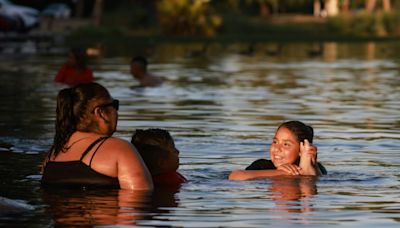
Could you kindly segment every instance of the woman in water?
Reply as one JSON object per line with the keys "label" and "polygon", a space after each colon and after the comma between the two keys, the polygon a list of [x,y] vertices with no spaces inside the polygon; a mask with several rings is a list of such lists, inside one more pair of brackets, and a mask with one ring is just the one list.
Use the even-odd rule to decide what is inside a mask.
{"label": "woman in water", "polygon": [[270,159],[272,160],[260,159],[255,161],[244,170],[238,170],[232,171],[228,178],[231,180],[246,180],[284,175],[305,175],[318,176],[326,173],[326,169],[321,164],[317,162],[317,147],[312,144],[313,140],[313,128],[299,121],[290,121],[282,124],[278,127],[270,147]]}
{"label": "woman in water", "polygon": [[153,185],[150,173],[135,148],[127,141],[111,136],[116,131],[119,101],[111,97],[107,89],[97,83],[87,83],[64,89],[59,92],[57,99],[57,110],[54,141],[44,163],[42,182],[43,186],[53,186],[86,188],[91,186],[137,190],[153,190]]}

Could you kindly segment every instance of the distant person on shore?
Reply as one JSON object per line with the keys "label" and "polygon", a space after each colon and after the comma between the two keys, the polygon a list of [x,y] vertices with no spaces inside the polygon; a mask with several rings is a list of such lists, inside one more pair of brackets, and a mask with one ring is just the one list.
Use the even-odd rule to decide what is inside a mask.
{"label": "distant person on shore", "polygon": [[87,65],[87,57],[84,49],[78,48],[71,48],[69,52],[67,62],[62,65],[55,78],[54,81],[57,82],[69,85],[70,86],[74,86],[81,83],[87,83],[93,81],[93,73],[91,69]]}
{"label": "distant person on shore", "polygon": [[283,123],[278,127],[270,147],[270,160],[264,159],[259,159],[255,161],[244,170],[238,170],[232,171],[228,178],[231,180],[247,180],[270,177],[284,175],[301,175],[318,176],[327,173],[325,168],[321,164],[317,162],[317,147],[312,144],[314,135],[313,128],[299,121],[289,121]]}
{"label": "distant person on shore", "polygon": [[171,187],[178,186],[188,180],[177,171],[179,167],[179,150],[175,146],[174,140],[168,131],[161,129],[149,129],[143,130],[139,129],[134,132],[131,142],[137,149],[148,168],[152,176],[154,185],[156,187]]}
{"label": "distant person on shore", "polygon": [[163,83],[162,82],[161,78],[153,74],[148,72],[147,68],[148,64],[148,62],[145,57],[139,56],[137,56],[132,58],[130,65],[130,71],[133,77],[139,82],[139,86],[136,87],[154,87],[159,86]]}

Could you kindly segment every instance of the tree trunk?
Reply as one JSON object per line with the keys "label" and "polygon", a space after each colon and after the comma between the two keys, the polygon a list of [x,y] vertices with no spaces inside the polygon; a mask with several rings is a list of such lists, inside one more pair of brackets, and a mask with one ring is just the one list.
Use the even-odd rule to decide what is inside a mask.
{"label": "tree trunk", "polygon": [[75,17],[80,18],[82,18],[84,15],[84,8],[85,4],[84,0],[79,0],[75,3],[76,9],[76,13]]}
{"label": "tree trunk", "polygon": [[371,12],[373,12],[375,8],[376,2],[376,0],[366,0],[365,5],[365,7],[366,11]]}
{"label": "tree trunk", "polygon": [[343,13],[347,13],[349,12],[350,8],[349,0],[343,0],[342,3],[341,9]]}
{"label": "tree trunk", "polygon": [[313,9],[314,15],[315,17],[319,17],[321,14],[321,5],[320,0],[314,0]]}
{"label": "tree trunk", "polygon": [[99,26],[101,22],[102,13],[103,7],[103,0],[95,0],[93,11],[93,22],[94,26]]}
{"label": "tree trunk", "polygon": [[260,2],[259,6],[260,8],[260,16],[262,17],[266,17],[270,15],[270,11],[266,2]]}
{"label": "tree trunk", "polygon": [[383,8],[384,12],[390,12],[391,10],[391,1],[389,0],[381,0],[383,1],[382,5],[383,3]]}
{"label": "tree trunk", "polygon": [[325,0],[325,9],[327,13],[327,16],[335,16],[337,15],[339,11],[338,10],[338,0]]}

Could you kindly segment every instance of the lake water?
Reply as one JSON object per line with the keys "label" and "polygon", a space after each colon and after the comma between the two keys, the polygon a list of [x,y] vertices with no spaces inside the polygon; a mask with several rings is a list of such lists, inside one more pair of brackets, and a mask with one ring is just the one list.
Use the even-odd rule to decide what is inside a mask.
{"label": "lake water", "polygon": [[[151,227],[266,227],[271,225],[305,227],[337,226],[356,227],[400,227],[400,221],[400,47],[399,43],[381,43],[326,43],[322,45],[307,43],[274,44],[270,43],[255,43],[253,53],[247,44],[208,44],[204,49],[202,44],[161,44],[145,50],[151,63],[150,70],[165,79],[163,87],[134,90],[129,88],[137,83],[129,75],[128,65],[132,52],[126,53],[109,47],[104,58],[92,58],[90,64],[94,71],[96,80],[108,88],[113,96],[121,101],[118,130],[114,135],[129,140],[134,129],[155,127],[169,130],[175,139],[181,158],[180,172],[190,180],[179,189],[158,191],[151,195],[120,190],[108,191],[45,191],[41,189],[39,167],[44,154],[52,142],[55,113],[55,97],[61,86],[53,84],[52,79],[64,59],[64,55],[13,55],[5,54],[0,57],[0,160],[1,196],[27,205],[27,211],[19,214],[0,215],[0,226],[38,227],[62,225],[119,225]],[[300,120],[314,127],[318,149],[318,159],[328,170],[328,175],[318,178],[277,178],[249,181],[228,181],[227,176],[231,170],[244,168],[254,160],[269,157],[268,149],[277,126],[286,120]]]}

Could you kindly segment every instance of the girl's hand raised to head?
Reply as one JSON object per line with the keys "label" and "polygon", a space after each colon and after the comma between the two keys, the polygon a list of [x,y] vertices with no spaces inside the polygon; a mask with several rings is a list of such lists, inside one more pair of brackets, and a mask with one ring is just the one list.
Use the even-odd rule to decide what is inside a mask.
{"label": "girl's hand raised to head", "polygon": [[304,140],[304,144],[302,141],[300,144],[300,166],[302,169],[302,175],[314,175],[312,176],[318,175],[318,172],[316,168],[317,164],[317,147],[310,143],[309,142],[308,140]]}
{"label": "girl's hand raised to head", "polygon": [[301,161],[303,158],[308,160],[309,159],[311,160],[311,164],[314,166],[316,165],[317,159],[317,147],[309,142],[306,138],[304,141],[304,143],[300,141],[300,149]]}

